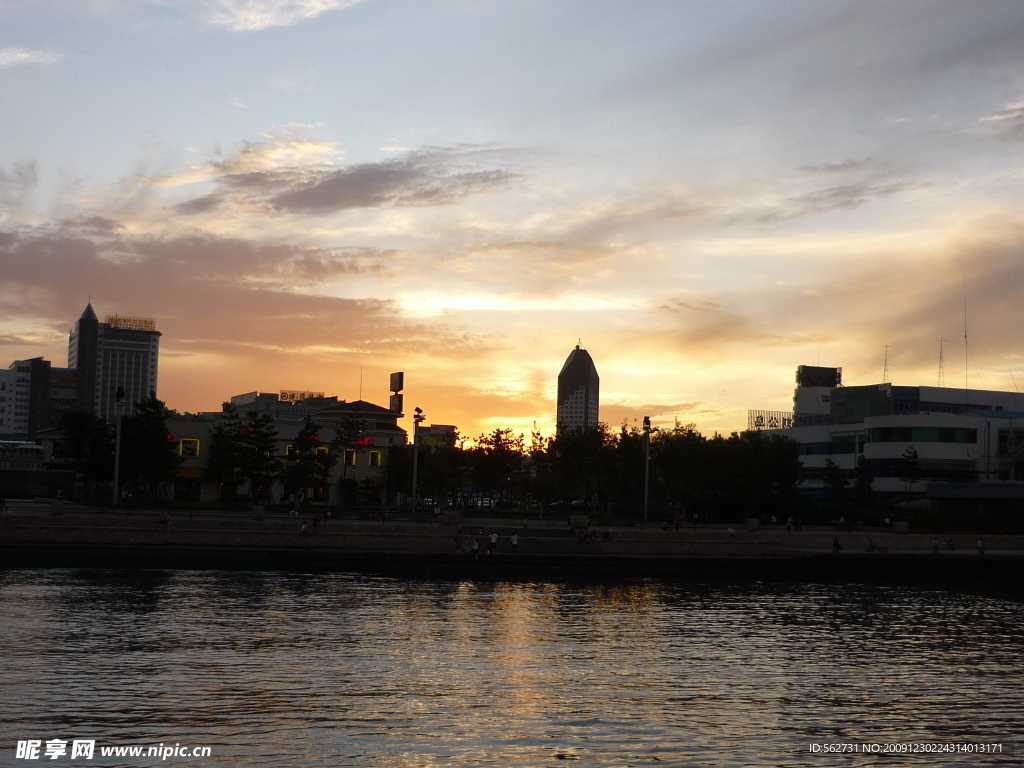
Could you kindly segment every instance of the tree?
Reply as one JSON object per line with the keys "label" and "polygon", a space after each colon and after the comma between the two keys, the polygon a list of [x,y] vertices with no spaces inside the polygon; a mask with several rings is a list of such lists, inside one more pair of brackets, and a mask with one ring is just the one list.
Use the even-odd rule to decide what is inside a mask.
{"label": "tree", "polygon": [[212,431],[209,455],[205,476],[209,480],[219,483],[230,490],[232,500],[237,499],[237,488],[246,478],[242,470],[243,458],[243,449],[241,436],[242,424],[235,407],[229,404],[225,406],[224,415]]}
{"label": "tree", "polygon": [[98,485],[112,481],[113,475],[114,453],[114,435],[110,426],[89,412],[72,412],[61,417],[60,426],[62,438],[58,447],[60,454],[69,459],[74,470],[88,486],[90,496],[94,502]]}
{"label": "tree", "polygon": [[455,498],[460,490],[464,487],[467,473],[467,453],[460,445],[461,439],[457,431],[454,430],[448,434],[432,437],[426,445],[421,437],[419,452],[419,473],[418,486],[426,497],[434,499],[437,505],[447,509],[449,499]]}
{"label": "tree", "polygon": [[872,487],[874,478],[867,462],[863,454],[858,456],[855,468],[855,475],[853,491],[856,503],[862,505],[867,505],[871,503],[873,496],[873,492]]}
{"label": "tree", "polygon": [[487,497],[495,499],[499,505],[508,505],[512,497],[512,487],[525,464],[525,452],[524,435],[515,435],[511,429],[496,429],[492,433],[478,437],[473,448],[468,451],[468,466],[474,491],[482,498]]}
{"label": "tree", "polygon": [[[625,420],[608,452],[609,464],[608,491],[611,501],[619,507],[628,509],[642,506],[644,479],[644,460],[643,433],[634,426],[630,428]],[[653,476],[657,479],[657,471]]]}
{"label": "tree", "polygon": [[909,493],[912,485],[920,479],[921,475],[918,453],[914,445],[910,445],[903,453],[900,463],[900,479],[905,483],[905,491]]}
{"label": "tree", "polygon": [[248,421],[243,424],[240,430],[239,451],[241,461],[240,468],[242,476],[249,481],[249,497],[255,502],[266,499],[272,499],[271,490],[273,481],[281,469],[281,462],[276,453],[276,439],[278,432],[272,416],[268,414],[261,415],[255,411],[248,414]]}
{"label": "tree", "polygon": [[776,435],[766,437],[756,432],[734,433],[727,438],[717,434],[707,439],[691,425],[677,426],[659,433],[652,439],[652,467],[663,482],[668,499],[673,504],[680,503],[708,518],[712,516],[756,516],[789,510],[794,501],[800,465],[797,444],[788,438]]}
{"label": "tree", "polygon": [[173,439],[167,428],[166,421],[171,412],[152,392],[149,397],[136,404],[132,416],[122,417],[121,466],[120,470],[126,486],[137,492],[145,491],[151,501],[157,501],[159,484],[175,481],[181,461],[177,453]]}
{"label": "tree", "polygon": [[616,438],[609,433],[606,425],[602,423],[595,428],[562,429],[550,443],[550,451],[555,478],[561,493],[563,503],[574,501],[591,501],[607,488],[607,477],[611,459],[610,453]]}
{"label": "tree", "polygon": [[345,416],[333,425],[335,434],[330,443],[329,449],[336,462],[340,458],[342,465],[342,472],[339,481],[339,505],[343,509],[345,504],[348,460],[347,462],[347,451],[355,448],[364,430],[364,422],[359,418],[352,416]]}
{"label": "tree", "polygon": [[830,458],[826,460],[823,476],[824,486],[828,492],[832,500],[836,502],[842,501],[846,491],[847,481],[841,468]]}
{"label": "tree", "polygon": [[538,501],[542,511],[547,503],[558,495],[558,489],[553,466],[553,452],[551,446],[554,438],[544,437],[534,424],[527,460],[527,493]]}
{"label": "tree", "polygon": [[286,494],[296,497],[296,502],[300,504],[306,488],[322,488],[325,483],[319,462],[322,455],[325,460],[327,451],[320,452],[327,447],[321,444],[320,433],[322,426],[314,421],[311,416],[306,416],[302,427],[299,431],[285,458],[284,466],[281,472],[281,478]]}

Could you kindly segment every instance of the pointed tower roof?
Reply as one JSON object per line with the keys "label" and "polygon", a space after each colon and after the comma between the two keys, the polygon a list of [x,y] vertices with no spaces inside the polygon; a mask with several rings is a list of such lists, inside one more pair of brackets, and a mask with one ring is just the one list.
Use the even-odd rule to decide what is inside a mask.
{"label": "pointed tower roof", "polygon": [[560,377],[567,372],[570,368],[581,368],[585,370],[593,368],[596,374],[596,367],[591,356],[580,344],[577,344],[567,358],[559,374]]}
{"label": "pointed tower roof", "polygon": [[80,321],[83,320],[98,321],[97,314],[96,316],[90,301],[87,306],[83,312],[82,316],[80,317]]}

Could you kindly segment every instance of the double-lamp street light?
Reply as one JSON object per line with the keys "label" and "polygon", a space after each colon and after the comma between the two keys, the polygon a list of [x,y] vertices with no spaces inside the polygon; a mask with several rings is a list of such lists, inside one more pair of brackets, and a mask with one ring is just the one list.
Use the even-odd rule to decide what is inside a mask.
{"label": "double-lamp street light", "polygon": [[417,508],[417,494],[418,462],[418,429],[420,425],[425,419],[421,407],[414,408],[413,425],[413,466],[412,489],[412,508],[414,515]]}

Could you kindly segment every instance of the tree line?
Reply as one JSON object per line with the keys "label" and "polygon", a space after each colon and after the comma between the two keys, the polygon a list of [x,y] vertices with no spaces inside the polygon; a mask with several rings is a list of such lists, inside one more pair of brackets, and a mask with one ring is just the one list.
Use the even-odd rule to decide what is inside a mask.
{"label": "tree line", "polygon": [[[455,433],[419,445],[418,499],[422,505],[468,511],[487,508],[574,511],[617,516],[638,516],[643,506],[645,453],[643,432],[625,424],[615,432],[603,424],[594,429],[561,431],[552,438],[535,431],[528,436],[503,428],[467,441]],[[797,444],[785,437],[751,432],[704,436],[692,425],[678,425],[649,435],[649,497],[652,514],[697,514],[705,520],[788,513],[795,501],[799,467]],[[331,499],[330,485],[337,482],[341,506],[376,497],[379,490],[365,477],[360,488],[348,474],[347,451],[356,449],[363,432],[362,421],[350,417],[326,427],[308,416],[285,452],[278,452],[279,431],[272,416],[253,412],[242,415],[230,405],[212,431],[204,479],[221,484],[223,500],[273,503],[272,486],[279,481],[286,499],[299,503],[312,498]],[[121,488],[136,497],[159,502],[161,487],[175,479],[181,460],[166,421],[173,412],[153,396],[136,405],[134,415],[122,418]],[[64,416],[62,453],[91,488],[93,497],[113,476],[114,433],[111,426],[91,414],[75,413]],[[388,448],[383,491],[390,503],[410,503],[412,478],[412,445]],[[838,473],[826,470],[826,485],[840,490],[845,484]]]}
{"label": "tree line", "polygon": [[[588,430],[564,430],[549,438],[535,431],[529,437],[501,428],[470,442],[461,440],[456,433],[420,448],[418,489],[433,505],[470,511],[484,507],[552,509],[618,516],[637,516],[643,508],[645,449],[643,432],[625,424],[615,433],[603,425]],[[649,497],[652,510],[663,516],[667,513],[697,514],[706,520],[768,515],[790,509],[795,499],[799,465],[797,443],[783,437],[752,432],[704,436],[692,425],[677,425],[650,435]],[[389,490],[409,494],[411,481],[411,446],[392,448],[388,474]]]}

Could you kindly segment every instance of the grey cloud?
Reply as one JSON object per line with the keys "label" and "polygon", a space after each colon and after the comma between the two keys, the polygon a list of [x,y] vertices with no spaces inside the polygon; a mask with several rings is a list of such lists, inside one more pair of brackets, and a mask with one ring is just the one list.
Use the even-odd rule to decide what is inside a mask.
{"label": "grey cloud", "polygon": [[913,187],[912,182],[902,181],[889,183],[857,183],[831,186],[789,198],[777,206],[775,210],[760,215],[755,219],[762,223],[769,223],[816,213],[822,213],[837,210],[848,210],[860,207],[875,199],[886,198]]}
{"label": "grey cloud", "polygon": [[[947,134],[959,130],[974,114],[971,103],[1003,85],[1016,84],[1015,75],[1024,65],[1024,5],[1014,0],[993,0],[980,7],[957,0],[860,0],[840,2],[763,4],[746,8],[735,23],[725,23],[717,35],[708,35],[709,45],[682,46],[671,63],[660,61],[616,84],[611,98],[644,103],[670,94],[686,105],[688,121],[707,120],[709,126],[777,125],[790,132],[805,131],[809,142],[828,140],[813,129],[826,125],[838,134],[852,127],[887,126],[894,117],[929,118],[939,113],[951,124]],[[743,92],[751,97],[725,100],[718,96]]]}
{"label": "grey cloud", "polygon": [[517,178],[515,174],[499,169],[461,172],[447,172],[432,162],[422,162],[415,157],[385,162],[359,165],[325,174],[320,178],[297,185],[292,189],[271,198],[270,203],[277,210],[318,214],[357,208],[396,206],[441,205],[450,203],[475,193],[506,185]]}
{"label": "grey cloud", "polygon": [[0,168],[0,211],[5,210],[15,212],[21,210],[28,195],[37,184],[37,173],[35,161],[26,160],[13,163],[9,171]]}
{"label": "grey cloud", "polygon": [[677,314],[682,310],[687,310],[705,313],[713,312],[722,308],[721,304],[709,301],[692,302],[688,302],[680,300],[676,300],[669,303],[664,304],[657,309]]}
{"label": "grey cloud", "polygon": [[214,209],[220,205],[223,201],[222,195],[214,193],[207,195],[194,198],[179,204],[174,209],[176,213],[187,215],[204,213]]}
{"label": "grey cloud", "polygon": [[228,197],[255,206],[262,215],[269,211],[317,215],[364,208],[448,205],[472,195],[504,187],[522,178],[520,173],[497,165],[511,161],[515,151],[480,147],[432,148],[408,152],[398,158],[334,169],[311,165],[256,163],[262,153],[266,153],[272,145],[254,144],[243,148],[234,159],[209,163],[212,180],[221,188],[216,192],[184,202],[176,208],[180,213],[191,214],[206,212]]}
{"label": "grey cloud", "polygon": [[992,128],[996,137],[1003,140],[1019,141],[1024,139],[1024,102],[1007,106],[993,115],[986,117],[982,121]]}
{"label": "grey cloud", "polygon": [[849,158],[839,163],[805,164],[800,166],[797,170],[813,173],[842,173],[866,169],[876,164],[874,160],[870,157],[860,158],[861,159]]}
{"label": "grey cloud", "polygon": [[98,234],[110,234],[123,229],[123,225],[116,221],[106,217],[98,215],[89,217],[79,218],[66,222],[66,225],[80,230],[84,232],[90,232]]}

